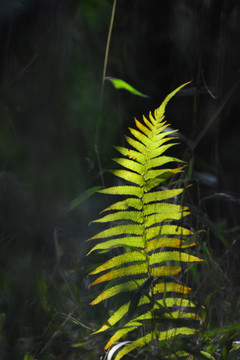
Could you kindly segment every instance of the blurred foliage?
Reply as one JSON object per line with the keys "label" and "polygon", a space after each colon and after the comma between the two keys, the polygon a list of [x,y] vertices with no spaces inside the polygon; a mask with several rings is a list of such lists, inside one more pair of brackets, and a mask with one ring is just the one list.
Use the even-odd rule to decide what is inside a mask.
{"label": "blurred foliage", "polygon": [[[111,301],[105,309],[101,305],[90,309],[89,302],[95,296],[93,288],[89,293],[87,276],[94,264],[90,258],[84,258],[90,245],[84,241],[98,230],[87,225],[106,205],[100,194],[92,194],[94,187],[113,184],[106,171],[114,154],[113,145],[125,144],[123,136],[135,117],[158,106],[167,93],[180,84],[192,79],[192,85],[180,94],[168,108],[168,118],[181,135],[182,144],[178,149],[180,156],[191,162],[187,181],[192,184],[184,200],[192,209],[191,226],[202,231],[199,235],[199,249],[205,254],[206,264],[202,268],[192,267],[186,274],[191,280],[196,291],[194,295],[207,305],[206,322],[200,345],[217,359],[239,359],[240,290],[239,255],[239,214],[240,184],[238,176],[240,165],[239,93],[240,27],[239,21],[240,5],[237,1],[215,0],[174,0],[162,2],[155,0],[118,0],[113,27],[106,76],[122,79],[151,97],[141,98],[127,92],[115,90],[110,83],[105,82],[103,97],[101,93],[104,58],[113,2],[109,0],[2,0],[0,4],[0,188],[0,233],[0,359],[20,360],[100,359],[105,341],[102,335],[94,337],[89,334],[99,327],[113,307]],[[150,359],[150,355],[143,353],[137,358]],[[100,254],[96,261],[103,261]]]}

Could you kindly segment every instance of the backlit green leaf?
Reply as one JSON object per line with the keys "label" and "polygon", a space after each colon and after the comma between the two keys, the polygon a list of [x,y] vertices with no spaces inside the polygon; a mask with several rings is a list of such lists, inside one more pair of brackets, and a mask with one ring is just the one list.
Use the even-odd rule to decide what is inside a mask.
{"label": "backlit green leaf", "polygon": [[198,258],[198,257],[185,253],[183,253],[179,251],[172,251],[174,252],[168,251],[163,251],[165,252],[160,252],[151,254],[149,260],[149,264],[152,265],[156,263],[160,263],[168,261],[188,262],[196,262],[203,261],[203,260]]}
{"label": "backlit green leaf", "polygon": [[144,261],[146,260],[146,256],[145,254],[141,252],[133,251],[134,252],[130,252],[122,254],[118,256],[114,257],[107,261],[103,264],[90,273],[90,275],[93,275],[98,273],[109,269],[113,267],[121,265],[127,263],[129,263],[137,261]]}
{"label": "backlit green leaf", "polygon": [[142,235],[144,230],[144,229],[142,226],[138,225],[119,225],[121,226],[116,226],[103,231],[97,234],[88,240],[98,239],[99,238],[104,238],[121,235],[125,234],[128,235],[132,234],[135,235]]}
{"label": "backlit green leaf", "polygon": [[129,292],[138,289],[139,286],[143,283],[144,283],[145,279],[141,279],[139,280],[129,281],[125,283],[118,285],[116,285],[104,291],[96,298],[91,303],[91,305],[95,305],[102,301],[114,296],[120,293],[125,292]]}
{"label": "backlit green leaf", "polygon": [[130,237],[118,238],[111,240],[105,241],[98,244],[91,249],[91,251],[89,251],[87,255],[89,255],[92,251],[99,250],[109,250],[112,248],[128,246],[129,247],[143,248],[145,247],[145,243],[142,237],[138,237],[136,236],[134,237]]}
{"label": "backlit green leaf", "polygon": [[143,189],[137,186],[133,186],[127,185],[129,186],[118,186],[112,187],[105,189],[99,190],[99,193],[115,195],[131,195],[136,196],[140,198],[143,196]]}
{"label": "backlit green leaf", "polygon": [[105,281],[109,281],[113,279],[119,278],[132,275],[141,274],[146,274],[148,269],[147,264],[145,263],[141,264],[138,264],[125,267],[114,270],[111,271],[101,276],[94,281],[91,285],[95,285]]}
{"label": "backlit green leaf", "polygon": [[115,213],[109,214],[97,220],[93,221],[94,222],[103,223],[115,221],[120,220],[130,220],[141,224],[142,222],[143,224],[143,215],[141,211],[120,211]]}
{"label": "backlit green leaf", "polygon": [[112,77],[105,77],[105,80],[109,80],[114,86],[117,89],[122,89],[126,90],[134,95],[140,96],[143,97],[148,97],[148,95],[146,95],[137,90],[129,84],[126,82],[120,79]]}

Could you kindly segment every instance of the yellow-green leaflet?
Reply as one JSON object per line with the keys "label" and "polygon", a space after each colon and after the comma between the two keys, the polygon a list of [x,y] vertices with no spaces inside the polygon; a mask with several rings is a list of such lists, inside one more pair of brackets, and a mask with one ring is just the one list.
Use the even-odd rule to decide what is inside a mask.
{"label": "yellow-green leaflet", "polygon": [[124,253],[124,254],[114,257],[106,262],[90,273],[90,275],[93,275],[98,273],[109,269],[116,266],[126,264],[124,263],[129,263],[137,261],[146,261],[146,256],[145,254],[141,252],[134,251],[132,252]]}
{"label": "yellow-green leaflet", "polygon": [[90,239],[88,240],[91,240],[99,238],[105,238],[114,236],[118,235],[122,235],[126,234],[127,235],[132,234],[139,235],[143,233],[144,229],[142,226],[136,225],[119,225],[121,226],[116,226],[103,231],[97,234]]}
{"label": "yellow-green leaflet", "polygon": [[175,283],[171,283],[171,282],[169,283],[161,283],[154,286],[153,291],[154,295],[155,293],[166,292],[173,292],[185,294],[189,294],[191,292],[191,288],[189,287],[187,287],[181,284]]}
{"label": "yellow-green leaflet", "polygon": [[121,285],[116,285],[108,289],[103,291],[100,295],[91,302],[91,305],[93,305],[97,304],[102,301],[114,296],[122,292],[129,292],[138,289],[141,284],[144,283],[145,279],[141,279],[139,280],[130,281],[123,283],[119,284]]}
{"label": "yellow-green leaflet", "polygon": [[107,222],[121,220],[130,220],[134,222],[141,223],[143,223],[143,219],[144,220],[142,212],[138,211],[119,211],[121,212],[112,213],[103,217],[99,219],[94,221],[95,222]]}
{"label": "yellow-green leaflet", "polygon": [[[100,243],[99,243],[91,249],[87,255],[96,250],[109,250],[113,248],[120,247],[124,247],[128,246],[132,248],[136,248],[135,247],[139,248],[143,248],[146,246],[142,237],[133,236],[133,237],[116,238],[112,240],[104,241]],[[181,246],[181,243],[177,243],[180,244],[178,247]],[[189,245],[187,246],[191,246],[193,245]],[[183,244],[182,249],[184,246]]]}
{"label": "yellow-green leaflet", "polygon": [[128,198],[128,199],[121,201],[115,203],[111,205],[107,208],[102,211],[103,212],[109,211],[112,210],[127,210],[131,208],[137,209],[138,210],[142,210],[143,206],[141,199],[137,198]]}
{"label": "yellow-green leaflet", "polygon": [[121,165],[126,168],[136,172],[141,175],[143,175],[145,170],[145,166],[133,160],[126,159],[120,158],[114,158],[113,160],[120,165]]}
{"label": "yellow-green leaflet", "polygon": [[106,343],[105,350],[106,350],[112,345],[116,342],[121,338],[130,332],[141,326],[142,326],[142,322],[133,321],[128,323],[124,327],[114,333],[114,334],[110,339],[107,344]]}
{"label": "yellow-green leaflet", "polygon": [[135,173],[131,171],[123,170],[111,170],[111,171],[114,175],[119,177],[127,181],[132,182],[140,186],[143,186],[144,182],[144,180],[142,176]]}
{"label": "yellow-green leaflet", "polygon": [[161,252],[155,253],[150,255],[149,264],[151,265],[156,263],[160,263],[168,261],[189,262],[195,262],[202,261],[202,260],[195,256],[185,253],[178,251],[163,251],[165,252]]}
{"label": "yellow-green leaflet", "polygon": [[[116,278],[119,278],[132,275],[141,274],[146,274],[148,269],[146,263],[142,263],[144,264],[138,264],[120,268],[111,271],[101,276],[94,281],[91,285],[94,285],[105,281],[109,281]],[[165,271],[165,269],[161,270],[164,271]]]}
{"label": "yellow-green leaflet", "polygon": [[147,245],[148,252],[158,249],[162,247],[177,248],[181,249],[190,247],[195,246],[196,246],[196,243],[192,242],[193,243],[189,243],[183,240],[175,238],[161,237],[158,238],[150,241],[148,241],[146,247]]}
{"label": "yellow-green leaflet", "polygon": [[[165,190],[159,191],[155,191],[144,194],[143,202],[146,204],[152,202],[156,202],[168,199],[170,199],[177,196],[181,194],[184,190],[183,188],[179,188],[181,189]],[[170,205],[171,207],[171,204]]]}
{"label": "yellow-green leaflet", "polygon": [[105,189],[103,189],[99,191],[100,193],[116,195],[132,195],[136,196],[140,198],[143,196],[144,192],[142,188],[134,186],[129,186],[118,186],[112,187]]}
{"label": "yellow-green leaflet", "polygon": [[[184,161],[167,153],[169,149],[173,150],[178,143],[175,130],[169,129],[169,125],[164,119],[165,108],[168,102],[187,83],[182,85],[168,95],[159,108],[149,114],[148,118],[143,115],[143,121],[135,120],[135,127],[129,127],[130,136],[126,136],[126,146],[115,146],[119,157],[114,158],[115,169],[110,171],[116,176],[115,180],[117,185],[98,191],[110,198],[114,195],[113,203],[101,211],[100,217],[92,222],[101,227],[99,232],[89,239],[95,243],[87,253],[104,251],[107,255],[105,261],[89,274],[94,277],[91,285],[98,285],[102,286],[102,291],[90,304],[95,305],[119,295],[119,300],[115,301],[117,308],[108,316],[108,320],[94,333],[99,333],[112,328],[110,337],[105,350],[124,337],[131,338],[132,332],[134,341],[125,344],[118,352],[114,360],[119,360],[131,351],[152,342],[170,341],[177,336],[192,336],[196,334],[196,323],[202,321],[200,315],[196,313],[196,305],[191,299],[191,288],[183,283],[182,270],[186,271],[190,264],[204,261],[199,257],[190,253],[192,247],[196,246],[196,232],[188,225],[191,208],[182,203],[185,187],[181,177],[186,165]],[[178,354],[189,354],[184,349]],[[139,329],[144,336],[140,337]]]}

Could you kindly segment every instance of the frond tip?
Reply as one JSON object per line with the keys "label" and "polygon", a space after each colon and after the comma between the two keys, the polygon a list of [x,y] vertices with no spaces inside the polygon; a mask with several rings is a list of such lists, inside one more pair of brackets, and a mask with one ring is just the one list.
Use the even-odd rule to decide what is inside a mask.
{"label": "frond tip", "polygon": [[[190,209],[176,202],[176,198],[184,192],[184,188],[168,189],[166,183],[172,176],[182,172],[186,165],[179,165],[184,162],[177,158],[166,155],[167,150],[173,146],[177,145],[176,136],[171,136],[175,131],[168,131],[168,125],[164,120],[165,108],[168,102],[187,83],[182,85],[168,95],[159,108],[154,111],[154,116],[150,111],[148,119],[143,115],[143,123],[135,119],[136,129],[129,128],[131,135],[125,138],[129,147],[116,146],[116,150],[123,156],[114,160],[121,168],[111,171],[114,175],[124,180],[126,184],[122,186],[114,186],[98,192],[110,195],[124,196],[123,200],[117,201],[101,212],[102,216],[93,222],[108,224],[108,228],[99,232],[89,240],[97,240],[97,244],[88,252],[104,250],[109,251],[113,248],[122,248],[120,255],[110,258],[89,274],[99,276],[91,283],[94,285],[112,281],[111,286],[104,289],[90,305],[95,305],[121,293],[125,293],[127,302],[119,307],[96,333],[102,332],[112,327],[125,317],[127,322],[114,333],[105,348],[106,350],[129,333],[143,327],[144,331],[149,331],[142,337],[132,342],[126,342],[117,355],[115,360],[119,360],[127,353],[152,341],[169,341],[177,336],[190,336],[196,333],[195,324],[202,319],[195,311],[196,305],[188,298],[192,288],[178,282],[178,277],[184,265],[204,261],[198,257],[189,253],[189,249],[195,246],[196,242],[192,240],[193,236],[193,231],[183,226],[183,219],[190,214]],[[159,319],[164,319],[164,323],[168,323],[166,332],[159,325]],[[172,163],[178,163],[176,167],[172,167]],[[183,320],[186,325],[181,326]]]}

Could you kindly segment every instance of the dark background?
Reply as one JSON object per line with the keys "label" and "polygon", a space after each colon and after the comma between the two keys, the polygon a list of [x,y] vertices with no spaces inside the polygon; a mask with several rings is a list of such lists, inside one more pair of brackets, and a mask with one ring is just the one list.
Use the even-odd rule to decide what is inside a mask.
{"label": "dark background", "polygon": [[[173,127],[179,129],[182,140],[178,156],[192,162],[193,171],[190,175],[193,185],[188,195],[195,213],[195,224],[207,229],[204,242],[209,248],[212,257],[197,283],[202,301],[211,293],[210,316],[213,326],[224,326],[239,318],[239,232],[240,105],[239,69],[240,59],[240,5],[238,1],[225,0],[118,0],[115,15],[106,75],[121,78],[150,97],[145,99],[123,91],[116,91],[109,82],[105,82],[102,100],[101,91],[105,51],[112,9],[112,0],[1,0],[0,5],[0,241],[0,359],[97,359],[103,352],[104,339],[89,336],[91,331],[82,325],[97,329],[105,317],[107,309],[100,306],[92,309],[88,304],[98,290],[88,289],[89,281],[87,274],[98,257],[84,258],[90,246],[84,241],[96,232],[96,227],[88,225],[105,205],[106,199],[96,194],[83,201],[86,191],[96,186],[111,185],[115,180],[105,172],[112,166],[111,158],[116,155],[113,145],[121,145],[135,116],[139,119],[158,106],[167,94],[182,83],[192,80],[191,84],[172,100],[167,109],[167,118]],[[212,275],[209,281],[209,268]]]}

